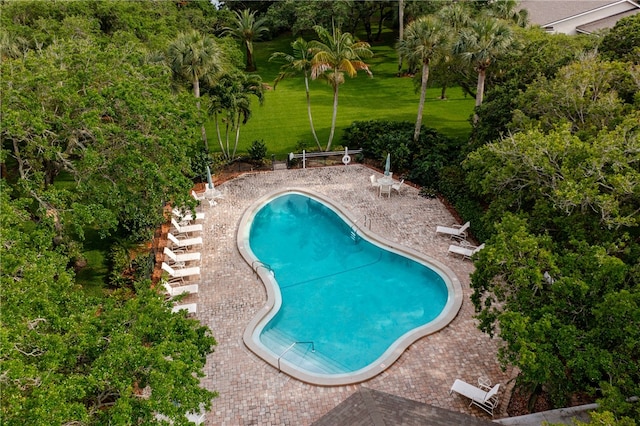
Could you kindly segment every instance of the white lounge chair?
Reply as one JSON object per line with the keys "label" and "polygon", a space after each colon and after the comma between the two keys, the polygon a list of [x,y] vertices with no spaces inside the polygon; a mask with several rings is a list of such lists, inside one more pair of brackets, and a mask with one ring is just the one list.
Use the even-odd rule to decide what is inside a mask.
{"label": "white lounge chair", "polygon": [[470,226],[470,222],[466,222],[465,224],[461,225],[452,225],[451,227],[441,226],[437,226],[436,234],[444,234],[448,235],[452,238],[460,240],[466,239],[467,234],[466,231]]}
{"label": "white lounge chair", "polygon": [[399,194],[400,194],[401,188],[404,182],[404,178],[397,183],[394,183],[391,188],[397,192]]}
{"label": "white lounge chair", "polygon": [[199,237],[183,238],[182,236],[178,237],[169,232],[167,236],[169,240],[176,247],[186,248],[192,246],[202,245],[203,242],[202,237],[198,236]]}
{"label": "white lounge chair", "polygon": [[198,293],[198,284],[193,284],[181,286],[172,287],[169,282],[163,280],[162,283],[165,290],[168,295],[172,297],[177,296],[183,294],[193,294]]}
{"label": "white lounge chair", "polygon": [[184,267],[187,262],[201,261],[201,252],[192,252],[176,253],[169,248],[165,246],[163,252],[166,255],[165,260],[168,265],[175,267]]}
{"label": "white lounge chair", "polygon": [[189,314],[196,313],[197,313],[197,304],[195,303],[191,303],[189,304],[175,305],[172,309],[172,313],[176,313],[182,310],[186,310]]}
{"label": "white lounge chair", "polygon": [[181,225],[175,220],[177,219],[173,218],[172,217],[171,222],[175,230],[180,234],[189,234],[195,232],[200,232],[204,229],[202,224],[182,225]]}
{"label": "white lounge chair", "polygon": [[186,414],[187,420],[196,424],[196,425],[200,425],[204,423],[206,413],[203,411],[201,411],[197,413],[190,412]]}
{"label": "white lounge chair", "polygon": [[468,259],[470,260],[473,255],[484,248],[485,244],[484,243],[479,246],[474,246],[470,245],[466,246],[450,245],[447,253],[452,253],[461,255],[463,259]]}
{"label": "white lounge chair", "polygon": [[200,275],[200,268],[198,267],[178,268],[174,269],[165,262],[163,261],[161,266],[162,270],[167,271],[172,278],[182,278],[196,275]]}
{"label": "white lounge chair", "polygon": [[480,385],[480,388],[467,383],[461,380],[456,379],[450,390],[449,394],[455,392],[468,398],[472,401],[469,406],[473,404],[479,407],[488,413],[493,416],[494,409],[498,406],[499,400],[497,396],[500,385],[499,383],[492,387]]}
{"label": "white lounge chair", "polygon": [[204,220],[205,216],[205,212],[196,212],[195,216],[189,211],[184,212],[179,209],[175,208],[171,211],[173,216],[180,224],[189,224],[187,223],[200,220]]}

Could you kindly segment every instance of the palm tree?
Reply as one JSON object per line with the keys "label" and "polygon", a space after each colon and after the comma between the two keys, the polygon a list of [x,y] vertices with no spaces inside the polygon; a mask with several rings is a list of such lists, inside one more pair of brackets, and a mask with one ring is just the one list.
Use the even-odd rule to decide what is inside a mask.
{"label": "palm tree", "polygon": [[[169,45],[167,57],[175,78],[192,85],[194,96],[198,99],[197,105],[200,109],[200,85],[201,81],[210,82],[215,78],[215,75],[222,71],[222,53],[218,45],[214,39],[202,34],[195,30],[185,33],[180,33],[174,41]],[[201,127],[201,132],[205,148],[208,152],[208,145],[205,128],[203,123]]]}
{"label": "palm tree", "polygon": [[314,28],[320,40],[309,41],[309,48],[313,55],[311,69],[311,79],[325,78],[333,88],[333,111],[331,128],[326,150],[330,150],[335,129],[337,114],[339,86],[344,83],[344,76],[345,72],[349,77],[355,77],[358,70],[364,70],[368,75],[373,76],[368,66],[362,59],[373,56],[368,43],[355,40],[349,32],[344,33],[339,29],[333,27],[332,33],[317,24]]}
{"label": "palm tree", "polygon": [[[479,107],[482,103],[487,69],[497,57],[508,49],[514,44],[515,40],[514,34],[509,26],[506,22],[499,19],[488,16],[481,16],[477,19],[472,21],[467,28],[463,29],[454,49],[456,53],[460,54],[462,58],[472,63],[478,76],[475,107]],[[474,114],[474,124],[477,123],[478,118],[477,114]]]}
{"label": "palm tree", "polygon": [[[238,72],[224,74],[217,81],[215,86],[206,87],[210,100],[208,111],[214,118],[219,143],[225,158],[231,159],[235,157],[239,140],[240,126],[248,121],[251,116],[251,96],[255,96],[261,106],[264,101],[264,91],[261,77],[256,74],[246,74]],[[220,121],[225,125],[225,140],[224,142],[220,131]],[[233,150],[230,145],[230,136],[235,132]]]}
{"label": "palm tree", "polygon": [[309,50],[307,41],[300,37],[291,43],[293,50],[293,55],[280,52],[273,53],[268,61],[283,61],[285,64],[281,67],[281,71],[276,78],[274,84],[274,91],[279,82],[285,78],[294,76],[301,72],[304,77],[305,89],[307,104],[308,115],[312,133],[319,151],[323,151],[318,138],[313,123],[311,108],[309,85],[309,76],[311,69],[311,62],[312,56]]}
{"label": "palm tree", "polygon": [[[455,36],[459,33],[460,29],[468,25],[471,18],[471,12],[468,5],[463,2],[457,2],[448,5],[439,10],[437,13],[438,18],[442,21],[444,27],[449,33],[449,37],[452,41]],[[461,68],[459,56],[449,52],[444,55],[440,64],[442,72],[439,73],[440,77],[439,82],[442,86],[440,99],[446,99],[446,91],[449,84],[455,81],[457,72],[455,72]]]}
{"label": "palm tree", "polygon": [[430,66],[431,61],[439,59],[448,45],[448,36],[440,20],[430,14],[417,19],[407,26],[405,39],[398,42],[397,47],[399,54],[408,59],[422,65],[420,100],[419,105],[414,134],[414,141],[418,141],[420,134]]}
{"label": "palm tree", "polygon": [[509,21],[520,27],[524,28],[528,23],[528,11],[525,9],[518,10],[518,0],[496,0],[489,3],[488,6],[487,13],[492,16]]}
{"label": "palm tree", "polygon": [[249,9],[245,9],[240,12],[236,11],[234,21],[235,27],[226,27],[223,29],[225,34],[228,34],[244,43],[246,50],[246,71],[255,71],[256,67],[253,60],[253,41],[256,41],[260,39],[264,33],[268,32],[269,30],[264,24],[267,20],[263,18],[256,20],[255,16],[255,12],[251,12]]}

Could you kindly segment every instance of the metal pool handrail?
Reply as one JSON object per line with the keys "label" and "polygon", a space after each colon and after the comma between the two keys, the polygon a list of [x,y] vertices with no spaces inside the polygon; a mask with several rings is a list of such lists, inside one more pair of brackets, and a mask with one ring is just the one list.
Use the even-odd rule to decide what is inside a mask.
{"label": "metal pool handrail", "polygon": [[253,271],[257,274],[257,272],[258,268],[263,267],[272,273],[273,276],[275,276],[275,272],[270,265],[266,263],[259,260],[254,260],[256,261],[253,261],[251,266]]}
{"label": "metal pool handrail", "polygon": [[368,224],[368,229],[371,230],[371,218],[368,218],[366,214],[363,217],[355,221],[352,225],[350,229],[350,231],[351,239],[357,242],[356,240],[357,232],[361,228],[358,224],[358,222],[363,218],[362,227],[363,228],[367,228],[367,222]]}
{"label": "metal pool handrail", "polygon": [[294,342],[287,348],[281,353],[277,360],[278,366],[278,371],[281,372],[281,370],[280,361],[283,356],[297,344],[310,344],[312,352],[315,352],[315,348],[314,343],[313,341],[296,341],[298,342]]}

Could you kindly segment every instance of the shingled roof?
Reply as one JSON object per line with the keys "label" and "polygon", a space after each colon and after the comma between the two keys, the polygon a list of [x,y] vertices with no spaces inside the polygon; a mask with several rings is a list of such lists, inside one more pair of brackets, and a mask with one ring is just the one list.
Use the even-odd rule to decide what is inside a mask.
{"label": "shingled roof", "polygon": [[527,9],[529,21],[532,25],[538,25],[549,31],[557,32],[559,27],[561,32],[566,32],[566,24],[570,21],[575,21],[575,26],[571,28],[571,33],[579,32],[588,33],[599,30],[613,27],[619,19],[640,12],[640,3],[636,0],[557,0],[553,1],[543,0],[520,0],[519,9]]}
{"label": "shingled roof", "polygon": [[496,426],[493,422],[489,420],[433,406],[360,386],[360,389],[313,424],[313,426],[372,426],[449,426],[454,425],[477,426]]}

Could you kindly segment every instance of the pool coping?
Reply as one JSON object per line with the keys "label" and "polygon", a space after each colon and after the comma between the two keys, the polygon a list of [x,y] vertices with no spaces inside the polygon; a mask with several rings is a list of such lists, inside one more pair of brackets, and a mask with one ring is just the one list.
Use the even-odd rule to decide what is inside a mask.
{"label": "pool coping", "polygon": [[294,378],[306,383],[323,386],[336,386],[361,383],[382,373],[397,361],[404,352],[415,342],[446,327],[457,315],[462,305],[463,297],[462,285],[454,272],[441,262],[415,250],[389,240],[364,227],[357,227],[357,232],[376,244],[390,251],[403,255],[426,265],[438,272],[443,278],[452,297],[448,298],[447,302],[440,315],[426,325],[414,329],[400,336],[376,361],[361,369],[351,373],[327,375],[316,374],[301,370],[287,361],[276,357],[261,344],[256,341],[255,330],[269,315],[273,316],[280,308],[281,298],[275,278],[269,269],[263,266],[248,245],[250,220],[265,203],[279,196],[289,193],[297,193],[319,200],[332,208],[351,227],[357,226],[360,219],[339,203],[322,194],[305,188],[295,187],[288,187],[273,191],[257,199],[244,212],[239,224],[237,234],[237,247],[240,254],[264,284],[267,299],[263,307],[259,309],[247,325],[243,334],[243,340],[247,348],[267,363]]}

